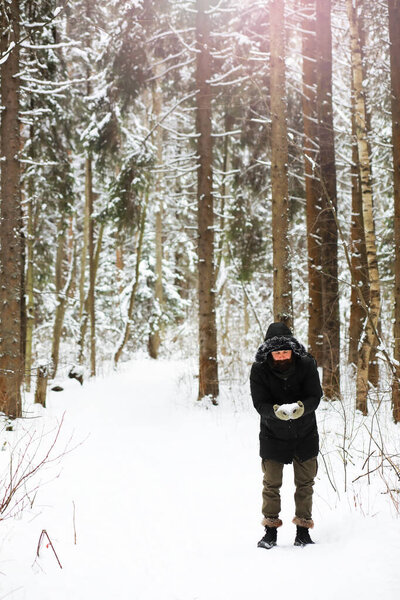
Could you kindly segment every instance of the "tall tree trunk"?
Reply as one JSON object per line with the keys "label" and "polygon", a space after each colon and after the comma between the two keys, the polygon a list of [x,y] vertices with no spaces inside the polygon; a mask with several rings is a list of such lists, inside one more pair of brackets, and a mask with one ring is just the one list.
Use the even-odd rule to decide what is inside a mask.
{"label": "tall tree trunk", "polygon": [[28,204],[27,225],[26,258],[26,313],[27,317],[26,336],[25,365],[25,382],[27,391],[30,391],[31,383],[32,356],[33,338],[33,332],[35,320],[35,316],[34,295],[33,291],[34,285],[34,265],[33,256],[34,234],[35,229],[34,224],[33,195],[29,194]]}
{"label": "tall tree trunk", "polygon": [[315,0],[302,0],[303,16],[302,25],[303,39],[302,43],[303,65],[303,98],[302,102],[304,126],[304,144],[303,149],[305,161],[305,183],[307,228],[308,270],[308,288],[309,292],[308,311],[308,345],[310,351],[316,359],[318,364],[323,364],[323,336],[322,331],[323,315],[321,265],[320,205],[321,199],[321,190],[319,182],[319,163],[317,109],[317,78],[316,59],[317,55],[316,38]]}
{"label": "tall tree trunk", "polygon": [[1,91],[1,105],[5,107],[1,114],[0,136],[1,172],[0,257],[0,275],[1,279],[0,294],[0,411],[12,418],[21,417],[21,396],[20,391],[24,371],[23,328],[23,256],[21,210],[20,171],[19,153],[20,148],[19,99],[19,41],[19,27],[20,17],[18,0],[12,0],[2,4],[4,10],[0,16],[0,49],[3,54],[11,44],[16,44],[0,67]]}
{"label": "tall tree trunk", "polygon": [[[381,323],[379,317],[377,330],[379,335],[375,336],[371,350],[368,369],[368,382],[376,388],[379,383],[379,369],[378,352],[379,340],[381,336]],[[366,36],[365,19],[368,19],[368,15],[365,14],[366,8],[366,3],[359,3],[358,20],[359,25],[358,29],[359,33],[362,71],[363,82],[366,78],[365,65],[363,57],[363,50],[366,45]],[[372,155],[371,144],[367,133],[371,131],[371,115],[368,110],[367,101],[367,89],[364,89],[364,96],[366,116],[366,128],[368,152],[369,158]],[[368,273],[368,267],[366,255],[365,245],[364,246],[364,258],[365,272]],[[372,164],[371,166],[371,181],[372,179]],[[368,303],[369,301],[369,289],[368,291]],[[364,244],[365,244],[365,232],[364,234]]]}
{"label": "tall tree trunk", "polygon": [[[156,310],[152,320],[152,328],[149,337],[148,347],[151,358],[158,358],[159,349],[161,344],[162,320],[162,316],[164,300],[162,274],[163,276],[163,215],[164,211],[163,192],[162,177],[161,173],[157,173],[154,189],[155,201],[157,203],[156,210],[155,237],[155,277],[156,275],[154,293]],[[153,111],[154,119],[156,123],[160,120],[162,111],[162,93],[160,85],[160,80],[156,78],[156,82],[153,92]],[[163,158],[163,131],[161,127],[157,127],[155,137],[155,141],[157,156],[157,166],[161,169]],[[156,75],[160,76],[162,67],[160,65],[156,70]]]}
{"label": "tall tree trunk", "polygon": [[56,261],[55,270],[55,290],[57,301],[53,330],[50,377],[55,377],[58,369],[59,353],[60,342],[65,309],[65,299],[63,295],[63,266],[65,250],[65,234],[61,220],[58,224]]}
{"label": "tall tree trunk", "polygon": [[337,204],[336,191],[336,179],[335,156],[332,101],[332,48],[331,25],[331,0],[316,0],[317,76],[318,132],[320,151],[320,179],[322,194],[320,222],[321,242],[321,260],[323,311],[323,341],[324,345],[323,374],[323,387],[325,395],[328,399],[334,399],[340,396],[340,371],[339,367],[340,351],[340,331],[337,248],[338,236],[335,214]]}
{"label": "tall tree trunk", "polygon": [[[356,132],[354,98],[354,89],[352,95],[352,155],[351,178],[352,194],[351,227],[351,268],[355,279],[361,287],[361,292],[368,307],[369,304],[369,286],[367,256],[366,254],[364,225],[362,209],[362,198],[358,148]],[[366,316],[364,308],[362,306],[357,288],[353,284],[351,292],[351,301],[349,327],[349,349],[348,360],[350,364],[357,365],[359,347]]]}
{"label": "tall tree trunk", "polygon": [[359,355],[357,367],[357,391],[356,408],[366,415],[367,411],[368,375],[370,355],[378,325],[380,309],[380,284],[376,248],[375,226],[373,216],[373,201],[371,179],[371,171],[367,135],[367,117],[365,101],[363,90],[363,78],[359,29],[357,19],[359,4],[357,0],[353,5],[353,0],[347,0],[347,9],[350,26],[352,77],[355,99],[355,114],[356,130],[360,168],[360,172],[366,247],[370,288],[369,316],[366,320],[365,330]]}
{"label": "tall tree trunk", "polygon": [[368,375],[368,381],[373,387],[377,388],[379,384],[379,366],[378,353],[379,339],[381,339],[382,332],[381,325],[381,321],[379,317],[378,322],[377,330],[379,335],[374,337],[369,360]]}
{"label": "tall tree trunk", "polygon": [[132,324],[133,311],[135,303],[137,289],[138,289],[140,273],[140,265],[142,253],[144,236],[146,221],[148,198],[148,191],[146,191],[145,196],[140,223],[139,236],[137,245],[136,258],[135,275],[133,280],[127,314],[124,330],[124,332],[114,355],[114,364],[117,366],[123,350],[129,338]]}
{"label": "tall tree trunk", "polygon": [[290,258],[288,234],[289,230],[288,170],[288,156],[287,133],[285,74],[285,45],[284,4],[283,0],[272,0],[270,8],[270,84],[271,106],[271,168],[273,267],[274,313],[274,321],[283,321],[292,327],[292,296]]}
{"label": "tall tree trunk", "polygon": [[[370,296],[367,257],[366,253],[364,223],[362,215],[362,196],[360,166],[358,150],[355,115],[355,109],[354,90],[352,84],[352,133],[353,137],[352,148],[352,214],[351,237],[351,267],[358,283],[361,284],[361,292],[368,307],[369,306]],[[358,353],[366,316],[365,311],[360,300],[359,292],[353,285],[351,295],[351,307],[349,329],[349,362],[356,365],[358,360]],[[379,367],[377,357],[377,340],[375,336],[370,355],[368,371],[368,381],[377,388],[379,381]],[[364,63],[362,54],[365,42],[363,6],[360,6],[360,10],[357,18],[358,22],[359,40],[362,69],[362,77],[365,81]],[[370,116],[366,111],[366,132],[371,131]],[[370,144],[367,137],[369,157],[371,155]]]}
{"label": "tall tree trunk", "polygon": [[[221,202],[218,208],[219,216],[219,229],[220,233],[216,253],[216,258],[215,279],[217,281],[220,270],[222,264],[225,239],[224,230],[225,232],[225,208],[228,189],[227,182],[231,159],[230,156],[230,136],[225,134],[224,138],[222,171],[223,171],[221,187]],[[229,112],[229,108],[225,107],[225,131],[228,132],[232,129],[234,121],[233,117]]]}
{"label": "tall tree trunk", "polygon": [[[78,352],[78,360],[79,364],[83,364],[84,360],[85,341],[89,316],[89,290],[84,301],[84,308],[80,325],[80,334],[78,344],[79,351]],[[104,228],[104,224],[102,221],[100,224],[97,240],[96,249],[94,257],[93,276],[94,281],[94,285],[95,285],[97,274],[100,257]]]}
{"label": "tall tree trunk", "polygon": [[209,82],[212,76],[210,49],[210,5],[209,0],[196,0],[196,38],[197,44],[196,67],[196,87],[198,91],[196,98],[196,112],[197,154],[199,158],[197,195],[198,205],[198,291],[199,313],[199,385],[198,400],[208,395],[216,405],[219,392],[217,350],[214,249],[214,224],[212,182],[212,154],[213,150],[211,132],[211,102],[212,94]]}
{"label": "tall tree trunk", "polygon": [[94,230],[93,207],[93,187],[92,164],[92,160],[90,156],[86,160],[86,193],[88,200],[88,211],[89,215],[88,234],[88,247],[89,269],[89,280],[88,301],[87,305],[90,324],[90,354],[91,376],[96,376],[96,333],[95,310],[95,267],[94,244]]}
{"label": "tall tree trunk", "polygon": [[[79,316],[82,320],[86,302],[85,291],[86,269],[88,258],[90,230],[90,222],[92,217],[91,204],[93,202],[92,179],[92,159],[89,151],[85,161],[85,200],[83,226],[83,240],[81,254],[79,293],[80,305]],[[86,69],[86,97],[89,98],[92,93],[92,85],[91,81],[92,71],[92,66],[87,62]],[[93,5],[91,1],[84,2],[84,7],[86,22],[90,23],[92,20]],[[86,45],[90,48],[92,43],[89,30],[84,35]],[[70,23],[69,14],[67,14],[67,28]]]}
{"label": "tall tree trunk", "polygon": [[250,328],[249,308],[248,303],[248,297],[246,293],[244,293],[243,296],[243,328],[244,340],[246,344],[248,342],[247,338]]}
{"label": "tall tree trunk", "polygon": [[392,391],[392,399],[393,417],[396,422],[400,422],[400,0],[388,0],[389,18],[390,52],[391,82],[392,132],[394,179],[394,234],[395,262],[394,269],[395,273],[394,294],[394,338],[395,342],[394,351],[394,357],[396,361],[396,375],[393,382]]}
{"label": "tall tree trunk", "polygon": [[121,231],[117,231],[115,235],[115,255],[116,277],[116,281],[119,294],[123,292],[124,287],[123,283],[124,261],[124,251],[123,244],[124,236]]}
{"label": "tall tree trunk", "polygon": [[59,361],[59,353],[65,314],[69,295],[74,281],[76,264],[75,251],[71,254],[67,273],[64,272],[64,264],[66,260],[66,233],[64,227],[63,217],[61,217],[58,226],[58,242],[56,260],[56,267],[55,282],[57,302],[53,332],[51,359],[51,377],[55,377],[58,369]]}
{"label": "tall tree trunk", "polygon": [[87,162],[88,158],[86,158],[85,163],[85,199],[83,221],[83,236],[81,252],[80,269],[79,292],[79,298],[80,302],[79,307],[79,316],[82,320],[84,310],[86,293],[85,295],[85,286],[86,272],[89,238],[89,228],[90,216],[89,205],[90,197],[89,199],[87,176],[88,171],[87,166]]}

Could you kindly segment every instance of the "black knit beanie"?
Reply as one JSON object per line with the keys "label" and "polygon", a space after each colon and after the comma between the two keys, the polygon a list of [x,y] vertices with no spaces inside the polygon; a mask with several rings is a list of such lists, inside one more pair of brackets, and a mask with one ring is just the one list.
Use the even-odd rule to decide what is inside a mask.
{"label": "black knit beanie", "polygon": [[292,332],[286,324],[282,322],[277,322],[270,324],[266,333],[264,340],[266,340],[275,337],[292,337]]}

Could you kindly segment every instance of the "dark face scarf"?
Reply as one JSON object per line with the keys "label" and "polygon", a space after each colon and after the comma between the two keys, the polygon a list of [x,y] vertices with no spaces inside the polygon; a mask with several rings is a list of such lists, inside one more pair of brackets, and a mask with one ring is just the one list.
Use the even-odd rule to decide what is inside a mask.
{"label": "dark face scarf", "polygon": [[272,358],[272,363],[271,365],[274,370],[280,373],[283,373],[289,370],[293,364],[293,359],[292,357],[289,359],[281,360],[277,361]]}

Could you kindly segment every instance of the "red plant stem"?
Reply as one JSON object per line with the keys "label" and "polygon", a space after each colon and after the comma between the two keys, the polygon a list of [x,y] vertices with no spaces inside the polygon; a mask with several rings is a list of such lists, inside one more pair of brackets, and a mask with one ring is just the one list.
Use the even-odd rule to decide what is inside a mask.
{"label": "red plant stem", "polygon": [[60,568],[62,569],[62,566],[49,536],[46,530],[42,530],[39,540],[37,550],[37,557],[39,557],[39,554],[42,541],[43,537],[46,536],[49,544],[55,556]]}

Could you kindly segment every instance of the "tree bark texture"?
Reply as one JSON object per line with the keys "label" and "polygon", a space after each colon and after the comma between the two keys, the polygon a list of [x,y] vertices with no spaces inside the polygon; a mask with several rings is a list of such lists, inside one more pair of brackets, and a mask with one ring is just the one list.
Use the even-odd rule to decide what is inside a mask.
{"label": "tree bark texture", "polygon": [[[363,215],[362,208],[362,198],[358,148],[356,132],[354,98],[354,91],[353,89],[352,100],[352,158],[351,175],[352,197],[351,226],[351,267],[354,278],[358,285],[367,306],[369,305],[369,287],[368,268],[365,243],[365,236]],[[359,347],[366,317],[365,311],[361,303],[359,293],[357,287],[353,284],[351,292],[351,298],[349,328],[349,347],[348,360],[350,364],[357,365]]]}
{"label": "tree bark texture", "polygon": [[34,199],[30,193],[28,201],[27,222],[26,257],[26,339],[25,362],[25,380],[26,390],[30,392],[31,382],[32,354],[33,342],[33,334],[35,319],[35,314],[34,295],[33,291],[34,285],[34,263],[33,256],[34,234],[34,209],[33,205]]}
{"label": "tree bark texture", "polygon": [[124,328],[124,332],[114,356],[114,364],[117,365],[122,354],[122,352],[129,338],[132,324],[133,312],[136,298],[136,294],[139,283],[140,268],[146,220],[148,199],[148,191],[146,193],[142,210],[136,256],[135,276],[133,280],[128,308],[127,316]]}
{"label": "tree bark texture", "polygon": [[44,407],[46,407],[47,388],[48,376],[48,371],[47,366],[39,366],[37,370],[37,375],[34,402],[40,404]]}
{"label": "tree bark texture", "polygon": [[197,198],[198,206],[198,284],[199,322],[199,385],[198,400],[208,395],[216,404],[219,393],[217,349],[214,248],[214,223],[212,183],[212,159],[213,147],[211,133],[211,108],[212,92],[209,82],[212,74],[210,50],[210,5],[209,0],[196,0],[196,41],[197,45],[196,66],[196,119],[198,170]]}
{"label": "tree bark texture", "polygon": [[88,206],[89,219],[88,228],[88,247],[89,269],[88,311],[90,323],[90,354],[91,376],[96,376],[96,336],[95,303],[95,267],[94,244],[94,230],[93,207],[93,188],[92,161],[91,157],[87,157],[85,170],[86,174],[85,178],[86,182],[85,186]]}
{"label": "tree bark texture", "polygon": [[[381,337],[381,322],[379,317],[377,330],[379,335],[374,337],[374,339],[370,355],[368,371],[368,380],[370,384],[377,388],[379,381],[379,371],[378,350],[379,340]],[[366,34],[365,19],[369,19],[366,13],[366,2],[361,3],[360,1],[358,14],[359,34],[361,58],[362,72],[363,82],[367,77],[363,55],[363,54],[366,43]],[[367,96],[368,90],[364,88],[364,95],[366,115],[366,126],[368,153],[369,157],[372,157],[372,152],[370,140],[367,133],[371,131],[371,115],[368,109]],[[365,232],[364,234],[363,264],[365,265],[365,272],[368,278],[368,268],[365,245]],[[369,305],[369,280],[368,283],[368,291],[367,293]],[[372,178],[372,164],[371,166],[371,180]]]}
{"label": "tree bark texture", "polygon": [[[19,155],[20,144],[19,103],[19,48],[17,44],[0,67],[1,89],[1,105],[5,107],[1,113],[0,139],[1,171],[0,255],[0,275],[1,279],[0,294],[0,411],[12,418],[21,416],[21,399],[20,390],[24,372],[23,325],[23,246],[21,212],[20,169]],[[0,49],[2,53],[6,51],[11,43],[19,43],[19,4],[17,0],[12,0],[8,3],[3,3],[4,10],[0,17]]]}
{"label": "tree bark texture", "polygon": [[353,0],[347,0],[347,9],[350,26],[352,77],[354,92],[356,132],[359,158],[361,187],[363,207],[363,215],[370,290],[369,314],[366,323],[357,365],[356,408],[366,415],[367,411],[368,375],[370,355],[378,325],[380,309],[380,284],[376,248],[375,227],[373,213],[373,202],[371,178],[371,171],[367,135],[367,117],[365,101],[363,90],[363,78],[359,27],[357,19],[357,15],[359,8],[359,2],[353,4]]}
{"label": "tree bark texture", "polygon": [[286,109],[285,64],[284,0],[272,0],[270,7],[270,87],[271,105],[271,168],[273,267],[274,321],[284,321],[290,328],[292,325],[292,297],[290,256],[288,235],[289,229],[288,167],[287,122]]}
{"label": "tree bark texture", "polygon": [[[225,242],[225,233],[224,235],[226,221],[225,214],[225,209],[228,187],[228,176],[227,174],[230,168],[231,157],[230,154],[230,139],[229,135],[224,136],[223,151],[222,169],[223,173],[220,190],[221,199],[220,204],[218,207],[219,219],[219,233],[218,242],[216,245],[216,254],[215,279],[217,282],[223,259],[223,253]],[[225,109],[225,131],[228,132],[232,129],[234,121],[232,115],[230,115],[228,106]]]}
{"label": "tree bark texture", "polygon": [[119,231],[116,232],[115,249],[115,255],[116,277],[116,284],[120,295],[122,293],[124,288],[123,281],[123,274],[125,266],[124,261],[124,235]]}
{"label": "tree bark texture", "polygon": [[321,242],[321,257],[323,320],[323,342],[324,346],[323,355],[323,387],[325,396],[329,399],[334,399],[340,396],[340,371],[339,367],[340,351],[340,332],[337,247],[338,241],[338,235],[335,217],[337,202],[334,134],[333,125],[332,92],[332,47],[331,24],[331,0],[316,0],[317,76],[318,132],[320,151],[320,179],[322,194],[320,222]]}
{"label": "tree bark texture", "polygon": [[55,377],[58,369],[59,361],[59,353],[65,314],[69,295],[74,281],[76,266],[75,251],[71,254],[67,272],[66,274],[64,264],[66,261],[66,235],[63,217],[61,215],[58,227],[58,242],[56,262],[56,273],[55,278],[57,303],[55,313],[55,319],[53,329],[53,334],[51,358],[51,376]]}
{"label": "tree bark texture", "polygon": [[[86,275],[86,268],[88,260],[89,236],[91,214],[90,207],[90,203],[92,199],[91,181],[92,175],[92,163],[90,153],[88,153],[85,162],[85,200],[83,220],[83,234],[80,265],[79,298],[80,299],[79,310],[79,317],[82,319],[86,301],[85,285]],[[91,78],[93,73],[91,64],[86,64],[86,94],[89,98],[92,93],[92,87]],[[90,23],[92,18],[92,11],[93,7],[91,2],[84,2],[85,15],[87,23]],[[91,48],[90,32],[87,30],[85,43]],[[69,20],[66,21],[69,25]]]}
{"label": "tree bark texture", "polygon": [[303,90],[302,104],[304,127],[304,137],[303,150],[305,162],[305,184],[307,229],[308,271],[308,288],[309,292],[308,311],[308,342],[309,350],[316,359],[318,364],[323,364],[323,337],[322,330],[323,316],[322,293],[321,260],[320,212],[321,192],[319,180],[319,163],[317,99],[317,76],[316,61],[317,57],[315,11],[315,0],[302,0],[302,7],[303,15],[302,22]]}
{"label": "tree bark texture", "polygon": [[[157,172],[154,189],[156,207],[155,232],[155,283],[154,296],[156,309],[152,319],[152,326],[148,342],[149,355],[153,358],[157,359],[162,338],[162,318],[164,298],[162,277],[163,275],[163,215],[164,211],[162,175]],[[153,113],[155,124],[161,119],[162,107],[162,92],[159,79],[156,79],[155,87],[153,89]],[[155,142],[157,157],[157,164],[160,169],[163,162],[163,131],[161,127],[157,127],[155,134]],[[161,76],[162,68],[160,64],[156,69],[156,76]]]}
{"label": "tree bark texture", "polygon": [[65,248],[66,243],[64,227],[61,217],[60,219],[57,231],[57,246],[55,270],[55,290],[57,301],[53,331],[50,375],[54,378],[58,370],[59,352],[65,309],[65,299],[63,286],[64,282],[64,270]]}
{"label": "tree bark texture", "polygon": [[392,132],[394,179],[394,235],[395,257],[394,269],[395,273],[394,294],[394,357],[397,362],[396,375],[393,380],[392,393],[392,399],[393,417],[395,422],[400,422],[400,0],[388,0],[389,18],[390,52],[391,84]]}
{"label": "tree bark texture", "polygon": [[87,177],[88,173],[87,162],[86,158],[85,165],[85,200],[83,224],[83,236],[81,252],[79,289],[80,307],[79,313],[80,321],[80,335],[78,343],[79,349],[79,355],[78,360],[81,365],[83,359],[84,347],[88,321],[89,301],[89,293],[85,294],[86,267],[88,254],[89,238],[90,206],[89,208],[90,198],[88,192],[88,186]]}
{"label": "tree bark texture", "polygon": [[[89,290],[84,301],[84,307],[80,324],[80,333],[78,343],[78,363],[83,365],[84,359],[85,342],[88,323],[89,315]],[[94,259],[94,271],[93,275],[95,283],[96,281],[102,243],[104,228],[104,223],[101,221],[98,234],[97,239],[96,249]]]}
{"label": "tree bark texture", "polygon": [[79,315],[81,319],[84,311],[86,295],[85,292],[85,287],[86,271],[88,251],[89,237],[89,223],[90,219],[89,204],[89,197],[87,191],[86,174],[86,161],[85,164],[85,200],[83,220],[83,230],[81,254],[80,267],[79,293],[80,303],[80,308]]}

